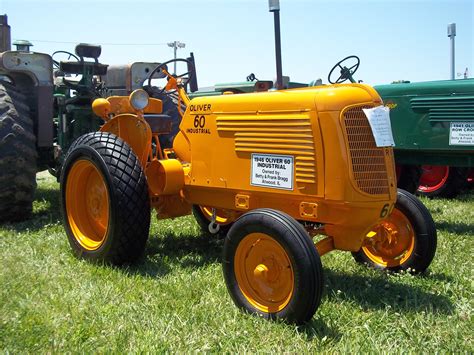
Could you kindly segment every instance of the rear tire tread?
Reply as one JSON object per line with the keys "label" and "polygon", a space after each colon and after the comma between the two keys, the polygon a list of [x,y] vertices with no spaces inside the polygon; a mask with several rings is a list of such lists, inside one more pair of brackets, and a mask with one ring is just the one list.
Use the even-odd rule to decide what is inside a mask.
{"label": "rear tire tread", "polygon": [[12,221],[20,221],[28,218],[32,211],[32,205],[36,188],[37,153],[36,146],[36,139],[33,129],[33,123],[30,114],[26,96],[20,93],[13,84],[2,81],[0,85],[0,222]]}

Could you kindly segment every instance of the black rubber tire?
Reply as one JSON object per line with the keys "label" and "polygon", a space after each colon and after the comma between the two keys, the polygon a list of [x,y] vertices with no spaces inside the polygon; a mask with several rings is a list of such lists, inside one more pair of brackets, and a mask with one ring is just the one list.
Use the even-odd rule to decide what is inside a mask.
{"label": "black rubber tire", "polygon": [[15,86],[10,83],[1,81],[0,86],[0,222],[7,222],[20,221],[28,218],[32,211],[32,205],[36,188],[37,157],[36,144],[36,138],[34,134],[34,125],[31,118],[26,96],[19,92]]}
{"label": "black rubber tire", "polygon": [[[198,205],[193,205],[192,210],[193,215],[196,221],[200,227],[203,233],[210,234],[211,234],[209,230],[210,218],[209,220]],[[219,236],[223,238],[228,232],[232,226],[233,222],[226,224],[219,224],[220,228],[217,234]]]}
{"label": "black rubber tire", "polygon": [[401,169],[399,177],[397,181],[397,187],[407,191],[413,194],[415,194],[418,188],[422,171],[421,166],[417,165],[402,165],[398,167]]}
{"label": "black rubber tire", "polygon": [[[323,287],[323,271],[319,255],[311,239],[302,225],[290,216],[281,212],[270,209],[257,209],[243,215],[234,223],[225,239],[223,259],[223,271],[227,288],[235,304],[240,308],[250,313],[259,315],[267,319],[280,319],[290,323],[302,324],[310,320],[320,305]],[[281,245],[289,257],[294,273],[293,293],[289,302],[283,309],[275,313],[263,312],[252,305],[243,294],[236,278],[234,267],[234,259],[238,244],[250,233],[263,233],[270,236]]]}
{"label": "black rubber tire", "polygon": [[[114,134],[98,132],[93,132],[79,137],[71,146],[66,156],[60,178],[61,196],[61,206],[63,221],[70,244],[75,254],[80,258],[117,265],[133,262],[143,254],[149,233],[150,219],[150,203],[146,178],[138,159],[128,144]],[[98,249],[91,251],[83,248],[74,235],[68,221],[66,205],[66,188],[68,181],[68,175],[74,163],[80,159],[86,159],[93,163],[101,173],[107,187],[109,199],[109,221],[107,234],[103,243]]]}
{"label": "black rubber tire", "polygon": [[435,197],[446,198],[454,198],[460,193],[468,187],[468,183],[467,179],[469,174],[469,169],[461,167],[449,167],[448,177],[445,182],[442,186],[435,190],[430,192],[425,192],[418,189],[417,194],[431,198],[437,198]]}
{"label": "black rubber tire", "polygon": [[410,257],[400,265],[392,267],[385,267],[372,261],[364,252],[362,248],[357,252],[351,253],[357,262],[367,264],[373,267],[390,271],[397,272],[404,270],[414,274],[422,273],[429,267],[435,255],[437,244],[437,233],[435,225],[431,215],[427,208],[418,198],[406,191],[398,188],[397,195],[397,201],[395,207],[407,217],[413,227],[415,239],[414,249]]}

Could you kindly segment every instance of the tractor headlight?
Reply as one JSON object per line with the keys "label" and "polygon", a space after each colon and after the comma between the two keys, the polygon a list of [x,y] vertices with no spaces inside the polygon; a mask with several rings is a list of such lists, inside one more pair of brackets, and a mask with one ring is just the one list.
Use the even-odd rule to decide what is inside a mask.
{"label": "tractor headlight", "polygon": [[137,110],[143,110],[148,105],[149,101],[149,96],[145,90],[141,89],[137,89],[132,92],[129,97],[129,100],[132,107]]}

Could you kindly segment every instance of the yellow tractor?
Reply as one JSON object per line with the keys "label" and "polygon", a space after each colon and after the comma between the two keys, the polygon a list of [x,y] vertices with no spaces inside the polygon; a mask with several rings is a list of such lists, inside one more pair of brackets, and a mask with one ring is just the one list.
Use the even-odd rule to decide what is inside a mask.
{"label": "yellow tractor", "polygon": [[393,153],[391,146],[377,146],[371,126],[364,110],[384,106],[380,97],[369,85],[353,83],[307,88],[194,98],[190,100],[184,88],[194,71],[172,76],[165,66],[173,60],[156,67],[150,74],[151,79],[158,71],[169,79],[161,93],[175,93],[182,122],[170,148],[161,147],[160,140],[171,132],[172,117],[162,113],[162,102],[140,89],[127,96],[114,96],[93,101],[93,111],[105,121],[99,132],[86,134],[75,141],[67,154],[61,176],[62,208],[65,228],[72,248],[78,256],[89,260],[117,264],[133,262],[143,253],[149,233],[151,207],[155,209],[159,219],[183,216],[193,212],[201,225],[208,226],[211,233],[225,232],[223,271],[228,290],[237,306],[267,318],[302,324],[311,319],[320,303],[323,286],[323,270],[319,257],[333,250],[351,251],[356,261],[392,271],[407,270],[416,273],[425,271],[433,259],[436,248],[436,230],[430,213],[418,199],[403,190],[397,190]]}

